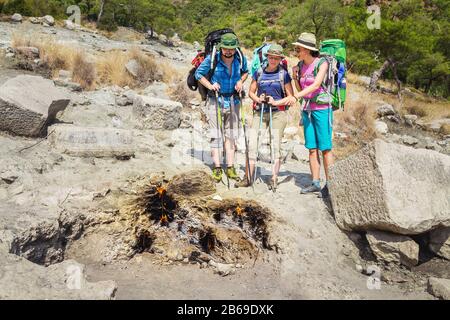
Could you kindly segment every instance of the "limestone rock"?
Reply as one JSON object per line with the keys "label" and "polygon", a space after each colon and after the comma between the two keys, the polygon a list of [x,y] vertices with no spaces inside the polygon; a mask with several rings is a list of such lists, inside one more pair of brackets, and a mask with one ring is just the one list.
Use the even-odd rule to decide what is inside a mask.
{"label": "limestone rock", "polygon": [[139,67],[139,63],[135,59],[131,59],[133,60],[128,61],[126,65],[125,66],[127,71],[135,78],[139,77],[138,76]]}
{"label": "limestone rock", "polygon": [[434,252],[438,255],[446,259],[450,260],[450,227],[445,228],[440,228],[430,231],[429,246],[430,250]]}
{"label": "limestone rock", "polygon": [[87,281],[84,266],[72,260],[68,260],[63,262],[46,267],[38,265],[12,254],[8,254],[3,250],[0,254],[0,299],[72,299],[76,300],[83,299],[106,300],[114,299],[117,286],[114,281],[104,281],[92,283]]}
{"label": "limestone rock", "polygon": [[181,121],[181,115],[182,107],[181,103],[169,100],[143,96],[137,96],[133,105],[133,116],[137,124],[137,128],[160,130],[173,130],[179,128]]}
{"label": "limestone rock", "polygon": [[416,115],[412,115],[408,114],[404,116],[405,122],[407,125],[412,126],[414,125],[418,118],[418,116]]}
{"label": "limestone rock", "polygon": [[70,155],[84,157],[129,157],[134,156],[134,143],[133,134],[131,131],[112,128],[92,128],[79,127],[71,125],[54,125],[49,129],[54,132],[49,136],[50,143],[59,151]]}
{"label": "limestone rock", "polygon": [[12,15],[11,20],[14,23],[21,23],[23,19],[22,15],[18,13],[16,13]]}
{"label": "limestone rock", "polygon": [[427,288],[429,293],[440,299],[446,300],[450,300],[450,280],[446,279],[430,277],[428,280],[428,288]]}
{"label": "limestone rock", "polygon": [[371,248],[377,259],[385,262],[392,263],[402,264],[408,267],[412,267],[418,264],[419,245],[410,238],[405,236],[397,235],[389,233],[377,231],[368,231],[366,236]]}
{"label": "limestone rock", "polygon": [[43,17],[42,18],[43,23],[45,23],[49,26],[54,26],[55,22],[55,20],[52,16],[48,15],[47,15]]}
{"label": "limestone rock", "polygon": [[340,161],[330,168],[330,179],[328,183],[332,205],[337,223],[340,228],[346,230],[366,230],[377,229],[407,235],[419,234],[433,229],[439,226],[450,226],[450,183],[450,156],[430,150],[412,148],[393,143],[388,143],[376,138],[372,143],[347,158]]}
{"label": "limestone rock", "polygon": [[389,104],[383,104],[377,108],[377,113],[379,117],[382,117],[390,115],[394,115],[396,114],[395,110],[393,106]]}
{"label": "limestone rock", "polygon": [[0,130],[7,131],[17,135],[30,136],[37,136],[45,134],[47,126],[55,119],[57,113],[65,109],[70,101],[68,97],[55,87],[51,80],[48,80],[38,76],[22,75],[6,81],[0,88]]}
{"label": "limestone rock", "polygon": [[388,127],[386,123],[382,121],[378,120],[376,120],[375,123],[375,129],[378,133],[383,134],[387,134],[388,132]]}

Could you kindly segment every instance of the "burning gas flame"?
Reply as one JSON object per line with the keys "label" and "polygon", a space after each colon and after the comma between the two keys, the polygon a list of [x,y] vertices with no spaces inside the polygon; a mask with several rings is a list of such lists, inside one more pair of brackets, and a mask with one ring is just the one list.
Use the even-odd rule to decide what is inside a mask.
{"label": "burning gas flame", "polygon": [[244,216],[243,215],[244,210],[238,205],[236,208],[236,210],[235,210],[237,215],[240,217]]}
{"label": "burning gas flame", "polygon": [[168,218],[166,214],[162,214],[161,218],[160,219],[161,224],[164,225],[168,223]]}
{"label": "burning gas flame", "polygon": [[160,186],[161,187],[157,187],[156,190],[160,197],[161,198],[163,197],[166,192],[166,189],[164,187]]}

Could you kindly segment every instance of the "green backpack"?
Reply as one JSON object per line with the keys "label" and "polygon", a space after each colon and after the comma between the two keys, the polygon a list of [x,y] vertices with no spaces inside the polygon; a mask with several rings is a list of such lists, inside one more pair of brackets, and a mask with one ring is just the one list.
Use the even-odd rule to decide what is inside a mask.
{"label": "green backpack", "polygon": [[[343,110],[346,97],[346,47],[345,42],[339,39],[331,39],[329,40],[324,40],[320,45],[320,60],[314,70],[314,76],[316,76],[319,68],[322,63],[326,61],[328,62],[328,70],[323,82],[322,86],[325,92],[314,97],[311,101],[320,104],[329,104],[333,110]],[[303,63],[301,60],[298,65],[299,78],[300,80],[300,74]]]}

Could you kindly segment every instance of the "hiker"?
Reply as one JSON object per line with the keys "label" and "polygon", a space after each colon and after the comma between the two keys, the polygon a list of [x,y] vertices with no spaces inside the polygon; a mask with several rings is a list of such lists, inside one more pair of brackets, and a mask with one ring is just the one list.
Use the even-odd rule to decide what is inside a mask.
{"label": "hiker", "polygon": [[293,94],[292,80],[287,70],[283,66],[281,62],[284,60],[283,48],[279,45],[273,43],[265,54],[268,60],[268,64],[254,73],[252,82],[250,86],[249,97],[255,102],[255,106],[249,140],[249,167],[246,171],[245,179],[235,185],[238,187],[247,187],[251,185],[254,179],[255,171],[255,165],[257,160],[259,147],[261,130],[265,130],[269,127],[272,135],[271,142],[271,153],[273,162],[272,177],[269,184],[269,188],[274,191],[277,189],[277,180],[281,164],[281,142],[286,125],[288,121],[288,108],[297,102]]}
{"label": "hiker", "polygon": [[[211,152],[214,165],[212,176],[217,182],[221,182],[223,172],[221,167],[219,151],[222,145],[225,150],[226,162],[227,168],[225,173],[228,179],[233,179],[239,182],[239,177],[234,166],[235,146],[235,142],[238,138],[239,130],[239,114],[240,102],[239,95],[243,89],[243,85],[248,76],[247,61],[244,55],[238,54],[238,50],[239,44],[236,35],[232,33],[227,33],[222,35],[217,54],[208,55],[195,72],[196,79],[204,86],[208,89],[208,98],[206,110],[209,127],[209,133],[211,140]],[[217,59],[214,70],[211,70],[211,58]],[[223,129],[224,141],[222,136],[221,129]]]}
{"label": "hiker", "polygon": [[323,58],[319,58],[319,49],[316,48],[316,38],[314,34],[310,33],[302,33],[296,42],[293,43],[297,56],[301,62],[301,70],[298,66],[293,68],[293,76],[296,87],[299,92],[295,96],[298,100],[302,99],[301,111],[301,115],[304,128],[305,146],[309,151],[309,155],[310,169],[312,177],[312,184],[300,191],[304,194],[315,192],[320,192],[320,196],[327,197],[329,193],[327,183],[321,190],[320,181],[320,161],[319,150],[323,155],[324,168],[327,182],[329,178],[328,167],[333,164],[332,143],[332,132],[333,110],[330,104],[320,104],[312,100],[319,95],[325,92],[322,83],[328,71],[328,62]]}

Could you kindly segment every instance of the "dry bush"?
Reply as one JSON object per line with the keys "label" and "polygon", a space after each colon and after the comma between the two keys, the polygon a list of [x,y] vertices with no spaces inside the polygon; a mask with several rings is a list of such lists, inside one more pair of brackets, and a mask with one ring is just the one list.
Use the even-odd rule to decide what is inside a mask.
{"label": "dry bush", "polygon": [[188,69],[184,72],[178,71],[173,67],[172,67],[168,61],[163,60],[159,60],[160,62],[158,68],[159,66],[160,71],[162,74],[162,81],[167,84],[176,83],[177,83],[182,80],[184,80],[185,77],[188,73],[189,69]]}
{"label": "dry bush", "polygon": [[148,84],[154,81],[163,81],[163,74],[154,58],[143,53],[140,49],[136,48],[132,48],[129,54],[129,58],[137,61],[138,67],[136,81],[141,84]]}
{"label": "dry bush", "polygon": [[114,32],[109,32],[108,34],[108,38],[112,40],[126,42],[143,41],[145,38],[143,34],[132,29],[133,28],[122,27],[118,27],[118,29]]}
{"label": "dry bush", "polygon": [[7,15],[0,14],[0,22],[10,22],[11,20],[11,16]]}
{"label": "dry bush", "polygon": [[173,100],[179,102],[184,106],[182,107],[187,107],[190,105],[190,101],[195,98],[198,98],[199,96],[198,92],[195,92],[189,89],[184,81],[179,81],[177,84],[169,89],[169,97]]}
{"label": "dry bush", "polygon": [[344,139],[334,139],[335,143],[334,153],[338,159],[341,159],[356,151],[369,142],[376,138],[377,136],[374,124],[375,115],[371,106],[365,103],[359,101],[355,102],[351,101],[346,104],[344,111],[335,113],[335,131],[341,132],[347,134],[348,137]]}
{"label": "dry bush", "polygon": [[440,134],[445,135],[450,135],[450,124],[443,124],[440,129],[439,132]]}
{"label": "dry bush", "polygon": [[72,73],[72,80],[80,84],[83,89],[90,90],[95,87],[96,75],[96,69],[94,63],[88,61],[86,56],[84,52],[78,51],[74,56],[73,60]]}
{"label": "dry bush", "polygon": [[15,33],[12,37],[12,47],[16,48],[21,46],[34,47],[38,48],[41,62],[41,67],[48,70],[50,74],[54,76],[59,70],[63,69],[68,70],[72,69],[73,60],[76,54],[76,49],[58,43],[49,37],[41,37],[33,34],[26,36]]}
{"label": "dry bush", "polygon": [[129,86],[131,87],[133,84],[133,79],[130,75],[125,68],[125,66],[129,59],[127,55],[120,51],[110,51],[98,59],[96,68],[97,68],[98,81],[102,84],[113,85],[117,85],[122,87]]}
{"label": "dry bush", "polygon": [[410,114],[416,115],[419,117],[426,117],[427,115],[427,113],[426,108],[421,105],[417,105],[417,104],[415,105],[406,107],[405,109],[409,115]]}

